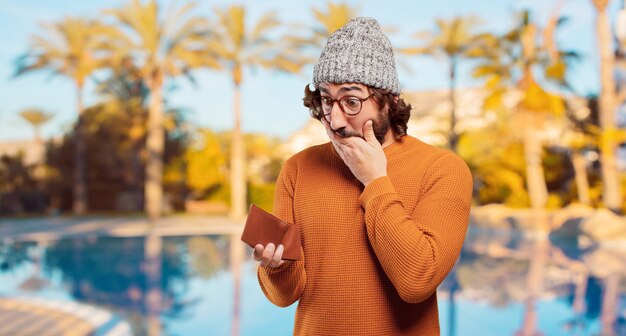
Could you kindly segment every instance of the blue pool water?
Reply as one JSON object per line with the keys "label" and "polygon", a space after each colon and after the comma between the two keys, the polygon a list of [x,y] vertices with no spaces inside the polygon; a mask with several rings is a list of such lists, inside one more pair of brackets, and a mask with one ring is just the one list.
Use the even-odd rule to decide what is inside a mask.
{"label": "blue pool water", "polygon": [[[525,326],[538,335],[596,335],[608,330],[614,335],[626,335],[626,265],[607,262],[598,268],[598,255],[604,258],[620,258],[626,251],[597,248],[584,250],[576,247],[574,242],[564,242],[551,239],[532,239],[510,232],[472,230],[469,235],[460,260],[451,274],[439,288],[439,302],[441,334],[448,336],[481,335],[515,335]],[[241,244],[237,237],[215,236],[163,237],[160,250],[161,269],[158,280],[162,300],[159,308],[163,335],[232,335],[235,330],[240,335],[291,335],[296,304],[286,308],[275,307],[265,298],[257,283],[255,262],[249,260],[251,250],[246,246],[241,261],[231,260],[231,243]],[[139,238],[90,237],[66,239],[48,242],[5,242],[0,245],[0,296],[36,297],[64,301],[78,301],[108,310],[127,320],[138,335],[144,333],[149,309],[145,299],[149,281],[144,254],[146,240]],[[236,283],[233,276],[233,265],[240,265],[238,323],[234,324]],[[33,277],[44,281],[39,286],[27,285]],[[614,300],[616,307],[603,306],[604,300]],[[611,272],[599,272],[611,268]]]}

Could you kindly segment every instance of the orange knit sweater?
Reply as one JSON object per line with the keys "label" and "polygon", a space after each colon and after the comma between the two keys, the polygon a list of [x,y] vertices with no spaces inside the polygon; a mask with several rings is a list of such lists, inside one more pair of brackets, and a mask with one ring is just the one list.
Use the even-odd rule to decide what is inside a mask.
{"label": "orange knit sweater", "polygon": [[472,177],[466,164],[455,154],[426,144],[408,134],[384,149],[388,160],[388,176],[378,178],[365,188],[352,174],[329,143],[309,148],[295,155],[285,162],[278,179],[275,195],[274,214],[285,221],[299,225],[304,257],[302,261],[287,262],[277,268],[258,268],[258,281],[268,300],[283,308],[299,300],[295,318],[295,335],[439,335],[439,329],[436,290],[453,266],[460,253],[467,229],[472,190]]}

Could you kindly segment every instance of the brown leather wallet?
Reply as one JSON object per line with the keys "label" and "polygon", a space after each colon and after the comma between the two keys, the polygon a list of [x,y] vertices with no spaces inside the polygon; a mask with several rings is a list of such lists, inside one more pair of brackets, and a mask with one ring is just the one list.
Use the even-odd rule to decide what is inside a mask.
{"label": "brown leather wallet", "polygon": [[250,209],[241,238],[242,241],[253,248],[258,244],[265,246],[269,243],[273,243],[277,248],[280,243],[284,246],[284,251],[282,257],[285,260],[301,260],[302,256],[299,227],[294,224],[289,224],[251,203]]}

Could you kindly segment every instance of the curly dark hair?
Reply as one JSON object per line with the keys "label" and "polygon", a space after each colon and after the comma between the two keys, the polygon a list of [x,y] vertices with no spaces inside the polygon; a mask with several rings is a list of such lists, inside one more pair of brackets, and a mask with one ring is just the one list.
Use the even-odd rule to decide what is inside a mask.
{"label": "curly dark hair", "polygon": [[[410,104],[405,102],[402,98],[391,93],[390,90],[368,87],[375,102],[380,106],[389,106],[388,114],[391,130],[398,136],[402,136],[407,134],[407,124],[410,116],[410,112],[412,108]],[[309,85],[305,85],[303,103],[305,107],[309,108],[310,113],[312,118],[319,120],[324,117],[324,115],[321,109],[321,97],[320,90],[317,89],[311,90]]]}

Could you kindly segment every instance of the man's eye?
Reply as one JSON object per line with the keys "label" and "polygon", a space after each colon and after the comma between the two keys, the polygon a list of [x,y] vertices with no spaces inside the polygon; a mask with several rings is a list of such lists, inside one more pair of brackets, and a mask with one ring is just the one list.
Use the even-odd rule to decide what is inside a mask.
{"label": "man's eye", "polygon": [[360,102],[359,99],[358,99],[354,97],[351,97],[347,99],[346,98],[345,102],[347,106],[353,107],[358,106],[359,102]]}
{"label": "man's eye", "polygon": [[327,97],[321,97],[321,100],[322,104],[327,105],[331,105],[332,103],[332,99],[331,99]]}

